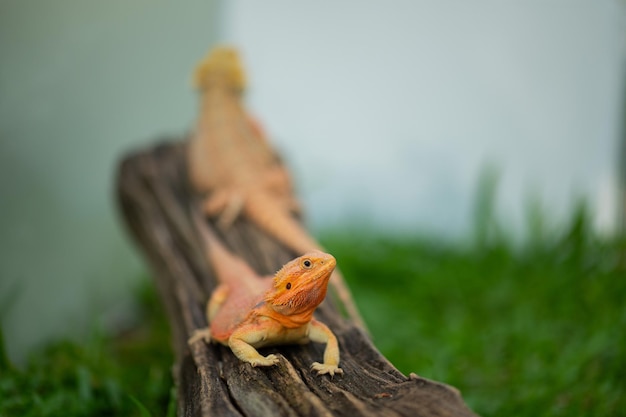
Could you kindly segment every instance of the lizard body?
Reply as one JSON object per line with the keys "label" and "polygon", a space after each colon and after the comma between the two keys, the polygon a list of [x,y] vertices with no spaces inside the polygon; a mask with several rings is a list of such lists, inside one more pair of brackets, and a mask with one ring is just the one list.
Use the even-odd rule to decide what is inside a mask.
{"label": "lizard body", "polygon": [[264,357],[255,349],[266,346],[288,344],[302,344],[310,341],[326,343],[323,363],[314,362],[311,368],[321,374],[344,373],[339,367],[339,352],[337,339],[327,326],[313,318],[314,311],[325,298],[328,282],[336,264],[334,256],[321,252],[310,252],[287,263],[273,276],[264,277],[257,275],[246,262],[230,253],[200,219],[196,218],[196,223],[207,246],[207,256],[214,268],[219,284],[213,292],[207,305],[208,328],[196,331],[188,343],[193,343],[199,340],[214,341],[229,346],[238,359],[256,366],[270,366],[279,362],[278,356],[271,354]]}
{"label": "lizard body", "polygon": [[[224,228],[229,226],[241,213],[263,230],[296,253],[303,254],[313,250],[323,251],[322,247],[307,233],[293,216],[299,207],[293,192],[289,175],[272,149],[259,126],[246,112],[240,99],[245,88],[245,76],[236,51],[226,47],[218,47],[213,50],[198,67],[195,74],[195,83],[201,94],[200,114],[196,129],[188,145],[188,168],[190,181],[195,190],[204,196],[203,211],[211,217],[219,216],[218,225]],[[331,283],[350,317],[364,329],[364,324],[340,273],[335,271]]]}
{"label": "lizard body", "polygon": [[[298,206],[293,194],[289,175],[269,145],[260,127],[246,112],[241,102],[245,82],[242,68],[235,51],[228,48],[217,48],[201,63],[196,72],[196,84],[201,92],[201,112],[196,129],[188,148],[189,176],[192,184],[197,191],[206,195],[203,205],[205,213],[211,216],[220,215],[220,226],[228,226],[242,212],[272,235],[281,237],[289,247],[310,248],[314,243],[311,239],[298,233],[279,233],[278,229],[296,230],[302,228],[290,215]],[[287,214],[272,222],[263,216],[265,212]],[[288,235],[297,237],[289,239]]]}

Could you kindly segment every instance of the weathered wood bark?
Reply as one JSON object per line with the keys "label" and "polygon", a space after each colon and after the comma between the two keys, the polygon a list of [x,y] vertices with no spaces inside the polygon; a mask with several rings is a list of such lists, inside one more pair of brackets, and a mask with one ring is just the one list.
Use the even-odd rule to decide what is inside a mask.
{"label": "weathered wood bark", "polygon": [[[256,369],[241,362],[225,346],[196,343],[190,351],[186,341],[194,329],[205,327],[204,305],[215,283],[210,267],[202,255],[201,244],[193,229],[189,213],[192,198],[187,185],[183,143],[162,145],[127,157],[120,165],[117,180],[118,200],[123,217],[131,233],[146,256],[170,321],[176,361],[173,371],[178,390],[179,416],[369,416],[374,415],[397,416],[474,416],[454,388],[413,375],[406,377],[396,369],[378,352],[364,333],[342,318],[332,300],[326,300],[316,313],[316,317],[328,325],[338,337],[341,353],[341,366],[345,373],[332,379],[327,376],[317,376],[308,369],[311,363],[322,358],[324,346],[312,343],[304,346],[284,346],[260,350],[262,354],[275,353],[282,355],[279,366]],[[227,233],[220,235],[230,249],[244,258],[260,273],[272,273],[294,256],[244,219],[239,219]]]}

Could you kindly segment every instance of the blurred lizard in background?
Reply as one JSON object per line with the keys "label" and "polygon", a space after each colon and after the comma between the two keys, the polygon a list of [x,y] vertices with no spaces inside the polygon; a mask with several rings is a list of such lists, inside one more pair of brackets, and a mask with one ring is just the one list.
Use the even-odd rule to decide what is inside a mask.
{"label": "blurred lizard in background", "polygon": [[337,339],[327,326],[313,318],[314,311],[325,297],[329,279],[336,265],[335,259],[332,255],[317,251],[308,253],[285,264],[274,276],[262,277],[255,273],[245,261],[229,252],[212,232],[198,213],[194,211],[194,220],[206,248],[207,258],[214,270],[219,284],[212,293],[206,309],[208,327],[196,331],[189,340],[189,345],[199,340],[215,341],[228,346],[239,359],[254,366],[270,366],[279,363],[279,357],[273,354],[262,356],[255,348],[267,346],[289,344],[303,344],[312,341],[326,344],[323,363],[314,362],[310,368],[320,374],[342,374],[343,370],[339,366],[339,351]]}
{"label": "blurred lizard in background", "polygon": [[[275,239],[299,255],[314,250],[323,250],[294,217],[298,212],[299,206],[293,192],[289,174],[269,144],[259,126],[246,112],[242,104],[242,97],[245,87],[245,77],[241,63],[235,50],[227,47],[217,47],[199,65],[195,73],[195,84],[201,94],[200,113],[196,129],[188,145],[188,168],[190,181],[195,190],[203,196],[203,212],[212,217],[219,216],[218,227],[227,228],[241,213]],[[365,326],[340,273],[336,270],[331,280],[331,284],[351,319],[364,330]]]}

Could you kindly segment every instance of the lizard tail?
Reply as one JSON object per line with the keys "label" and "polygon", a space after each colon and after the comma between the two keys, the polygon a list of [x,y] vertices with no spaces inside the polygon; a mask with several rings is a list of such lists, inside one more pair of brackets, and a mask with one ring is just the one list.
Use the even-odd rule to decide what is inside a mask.
{"label": "lizard tail", "polygon": [[203,90],[212,85],[221,84],[238,92],[242,92],[245,88],[246,83],[245,74],[240,60],[238,54],[234,48],[224,46],[220,46],[213,49],[200,63],[195,70],[194,79],[194,84],[198,89]]}
{"label": "lizard tail", "polygon": [[219,283],[237,282],[243,279],[247,276],[254,276],[255,272],[251,269],[245,261],[231,253],[208,225],[198,209],[192,209],[192,218],[196,229],[199,233],[206,252],[206,257],[214,271],[217,277]]}
{"label": "lizard tail", "polygon": [[321,246],[311,237],[307,233],[297,220],[287,213],[284,207],[273,198],[263,193],[251,193],[246,199],[243,209],[244,213],[251,221],[288,248],[295,252],[299,256],[312,250],[322,250]]}

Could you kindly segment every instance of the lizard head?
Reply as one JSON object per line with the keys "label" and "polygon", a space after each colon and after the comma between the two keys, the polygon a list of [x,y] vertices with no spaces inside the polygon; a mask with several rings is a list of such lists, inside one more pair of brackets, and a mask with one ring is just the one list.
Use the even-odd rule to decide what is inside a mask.
{"label": "lizard head", "polygon": [[213,49],[204,60],[200,63],[196,69],[194,77],[194,82],[196,87],[201,90],[205,89],[212,85],[222,85],[237,92],[242,92],[245,88],[245,77],[242,65],[235,49],[225,46],[221,46]]}
{"label": "lizard head", "polygon": [[277,272],[273,280],[273,286],[266,294],[265,300],[272,309],[283,315],[291,315],[312,311],[322,302],[326,294],[328,282],[336,264],[336,260],[332,255],[321,252],[310,252],[287,263]]}

